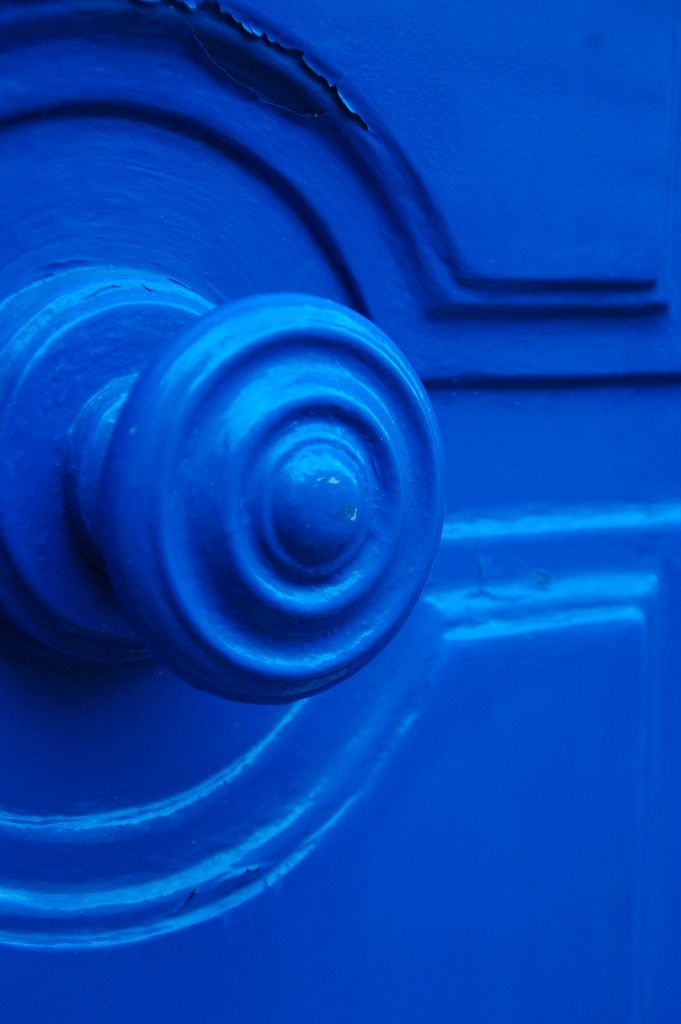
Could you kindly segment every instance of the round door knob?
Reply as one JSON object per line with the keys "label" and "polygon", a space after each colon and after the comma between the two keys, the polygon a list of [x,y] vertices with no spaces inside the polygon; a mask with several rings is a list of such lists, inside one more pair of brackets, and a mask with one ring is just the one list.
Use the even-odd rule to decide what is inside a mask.
{"label": "round door knob", "polygon": [[389,641],[404,621],[424,585],[439,542],[443,516],[442,452],[433,411],[420,381],[396,346],[371,322],[335,302],[295,294],[253,297],[200,317],[138,374],[115,376],[86,401],[69,431],[63,463],[65,510],[82,557],[103,571],[130,625],[143,646],[189,683],[231,699],[258,702],[288,701],[318,692],[358,670]]}

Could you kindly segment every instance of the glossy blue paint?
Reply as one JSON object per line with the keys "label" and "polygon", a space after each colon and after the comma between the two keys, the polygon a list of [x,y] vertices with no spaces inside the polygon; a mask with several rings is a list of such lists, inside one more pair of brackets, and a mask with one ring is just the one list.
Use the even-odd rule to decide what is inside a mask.
{"label": "glossy blue paint", "polygon": [[110,580],[128,619],[159,658],[196,686],[232,699],[280,702],[311,695],[359,670],[395,634],[420,594],[439,545],[444,511],[441,444],[432,409],[420,382],[394,345],[371,323],[338,303],[301,296],[258,296],[224,308],[201,320],[136,379],[108,385],[88,402],[75,423],[66,464],[67,510]]}
{"label": "glossy blue paint", "polygon": [[[678,225],[678,4],[586,3],[379,2],[170,0],[10,0],[0,6],[0,338],[0,607],[2,611],[0,698],[0,1017],[4,1021],[299,1022],[678,1022],[681,891],[680,491],[681,368]],[[381,652],[340,685],[288,705],[225,700],[181,680],[206,654],[204,627],[216,602],[241,629],[263,576],[250,576],[243,607],[225,599],[223,566],[251,549],[283,575],[310,580],[329,563],[381,570],[394,585],[365,609],[386,640],[423,578],[437,525],[435,423],[444,445],[447,516],[432,572],[411,614]],[[167,567],[195,580],[201,627],[190,636],[169,589],[158,588],[158,536],[172,538]],[[285,616],[281,592],[266,611],[277,637],[304,622],[316,658],[324,645],[314,617]],[[302,371],[314,399],[311,419],[278,421]],[[367,472],[375,475],[376,546],[357,534]],[[327,656],[337,665],[365,628],[348,613]],[[331,405],[362,426],[350,447],[338,443],[338,419],[318,411]],[[312,309],[317,359],[311,375],[298,329]],[[202,352],[210,400],[196,402],[192,361]],[[231,492],[213,444],[223,442],[242,486]],[[417,492],[386,480],[391,459],[415,474]],[[223,514],[251,545],[225,552]],[[283,324],[296,336],[264,355],[261,343]],[[367,423],[378,423],[390,441],[381,460]],[[279,447],[303,423],[305,444]],[[224,434],[223,409],[232,409],[235,432]],[[244,444],[271,430],[247,460]],[[212,688],[226,685],[211,657]],[[336,518],[337,500],[359,517]]]}

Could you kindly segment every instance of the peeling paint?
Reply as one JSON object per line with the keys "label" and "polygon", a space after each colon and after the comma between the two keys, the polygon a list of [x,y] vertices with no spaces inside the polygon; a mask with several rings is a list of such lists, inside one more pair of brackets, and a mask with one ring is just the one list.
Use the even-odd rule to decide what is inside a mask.
{"label": "peeling paint", "polygon": [[[364,130],[369,131],[368,125],[340,89],[338,85],[319,69],[304,51],[273,37],[270,31],[240,17],[219,0],[130,0],[137,7],[165,8],[191,16],[205,14],[219,20],[226,32],[221,38],[197,22],[190,25],[191,35],[201,58],[214,71],[246,89],[260,101],[299,116],[318,117],[339,112]],[[244,44],[259,46],[259,62],[254,64],[251,51],[244,52]]]}

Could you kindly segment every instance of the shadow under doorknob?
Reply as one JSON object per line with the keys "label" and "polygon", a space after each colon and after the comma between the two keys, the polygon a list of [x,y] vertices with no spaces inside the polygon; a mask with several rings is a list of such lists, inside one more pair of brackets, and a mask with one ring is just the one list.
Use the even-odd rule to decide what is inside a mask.
{"label": "shadow under doorknob", "polygon": [[[1,382],[6,404],[0,443],[7,450],[8,415],[39,393],[40,374],[61,373],[56,396],[54,375],[43,380],[47,412],[24,410],[27,438],[15,433],[14,480],[2,480],[21,490],[21,465],[28,490],[15,510],[0,507],[2,576],[0,595],[7,619],[41,646],[67,657],[121,660],[153,654],[189,683],[225,697],[252,702],[285,702],[318,692],[358,670],[393,637],[421,592],[437,549],[443,520],[442,452],[432,407],[416,375],[394,344],[371,322],[337,302],[300,295],[261,295],[201,315],[198,301],[156,281],[144,308],[148,331],[169,331],[175,318],[179,337],[168,345],[126,337],[121,325],[139,299],[132,276],[117,295],[98,294],[90,277],[80,281],[82,295],[64,306],[67,328],[54,323],[54,297],[47,316],[25,328],[26,297],[7,308],[11,328]],[[55,502],[50,522],[41,503],[32,528],[25,511],[40,495]],[[41,479],[29,455],[41,439],[47,463]],[[18,530],[17,517],[24,515],[25,531]],[[133,316],[130,335],[141,332]]]}

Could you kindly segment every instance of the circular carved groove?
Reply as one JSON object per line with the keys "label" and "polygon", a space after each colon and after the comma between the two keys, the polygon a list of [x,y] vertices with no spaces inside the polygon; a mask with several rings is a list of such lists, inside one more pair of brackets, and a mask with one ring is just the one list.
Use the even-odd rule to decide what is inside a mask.
{"label": "circular carved groove", "polygon": [[[417,713],[424,683],[397,640],[355,680],[312,702],[270,708],[216,701],[184,685],[152,661],[111,668],[111,663],[148,657],[101,570],[103,544],[95,478],[82,464],[70,468],[94,490],[70,495],[69,505],[86,513],[74,529],[61,509],[65,436],[85,404],[119,378],[135,375],[212,306],[259,288],[325,294],[388,323],[404,292],[400,267],[414,247],[404,216],[381,228],[395,190],[375,147],[358,157],[355,142],[369,133],[331,118],[282,118],[274,105],[243,102],[242,90],[195,59],[204,51],[180,46],[168,5],[109,4],[106,18],[95,2],[88,18],[71,16],[84,5],[59,1],[25,13],[8,5],[11,24],[3,34],[3,63],[11,87],[1,103],[2,233],[4,244],[0,385],[0,605],[4,616],[40,647],[66,655],[64,662],[3,654],[0,703],[7,741],[0,752],[0,941],[20,945],[79,947],[130,942],[211,918],[262,891],[309,853],[367,786]],[[307,458],[292,447],[268,450],[279,471],[246,496],[263,511],[249,538],[264,566],[281,581],[297,577],[329,589],[329,571],[345,574],[365,543],[371,475],[334,433],[329,444],[324,436]],[[422,602],[405,627],[408,651],[430,649]],[[299,498],[311,489],[321,515],[308,544]],[[104,431],[85,455],[101,467],[113,422]],[[309,470],[316,459],[328,486],[321,495]],[[204,41],[220,24],[199,11]],[[340,608],[354,584],[350,575],[336,597]],[[80,423],[86,435],[99,415],[92,409]],[[351,419],[346,430],[362,432],[362,423]],[[366,231],[342,230],[360,219]],[[393,262],[398,238],[409,239]],[[382,267],[375,279],[364,268]]]}

